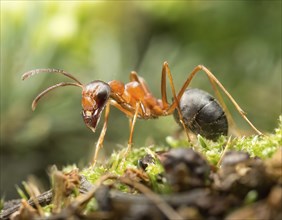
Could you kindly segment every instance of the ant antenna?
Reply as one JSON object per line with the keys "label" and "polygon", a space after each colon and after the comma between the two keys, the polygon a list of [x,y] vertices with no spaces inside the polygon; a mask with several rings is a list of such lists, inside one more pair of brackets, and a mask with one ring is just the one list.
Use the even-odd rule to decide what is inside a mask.
{"label": "ant antenna", "polygon": [[43,69],[37,69],[26,72],[22,75],[22,80],[24,80],[34,75],[41,73],[58,73],[62,74],[75,81],[80,85],[82,85],[82,83],[77,79],[69,73],[63,70],[57,69],[45,68],[41,68]]}
{"label": "ant antenna", "polygon": [[42,68],[40,69],[36,69],[26,72],[22,75],[22,80],[24,80],[33,76],[40,73],[58,73],[64,75],[69,78],[75,81],[77,83],[67,82],[62,82],[49,87],[43,91],[33,100],[32,105],[32,110],[34,111],[36,107],[39,100],[46,94],[52,90],[59,87],[68,86],[75,86],[79,87],[83,89],[83,84],[76,78],[69,73],[63,70],[50,68]]}
{"label": "ant antenna", "polygon": [[[82,88],[84,87],[81,84],[69,82],[62,82],[60,83],[59,83],[49,87],[43,91],[38,95],[37,96],[33,101],[32,104],[32,110],[34,111],[36,107],[39,100],[46,94],[52,90],[59,87],[68,86],[76,86]],[[29,77],[28,75],[27,77]]]}

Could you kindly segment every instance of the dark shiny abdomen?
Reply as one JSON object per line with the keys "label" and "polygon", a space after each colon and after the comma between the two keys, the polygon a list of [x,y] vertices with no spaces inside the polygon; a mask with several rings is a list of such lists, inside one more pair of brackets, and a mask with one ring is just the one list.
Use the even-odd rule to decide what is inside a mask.
{"label": "dark shiny abdomen", "polygon": [[[228,122],[225,114],[222,108],[219,104],[216,99],[212,97],[209,93],[199,89],[187,89],[180,100],[180,109],[182,113],[184,123],[193,133],[198,134],[208,139],[215,140],[221,135],[227,135],[228,131]],[[174,115],[177,122],[179,123],[179,116],[177,110],[175,110]]]}

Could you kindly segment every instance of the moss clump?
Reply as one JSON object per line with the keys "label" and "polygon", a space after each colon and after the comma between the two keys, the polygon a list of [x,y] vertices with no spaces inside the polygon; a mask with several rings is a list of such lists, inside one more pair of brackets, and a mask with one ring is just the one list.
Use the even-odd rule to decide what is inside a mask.
{"label": "moss clump", "polygon": [[158,146],[154,145],[147,147],[133,148],[127,155],[125,148],[118,152],[113,152],[106,163],[98,165],[94,167],[88,167],[81,171],[81,174],[85,176],[89,181],[93,183],[103,175],[106,173],[111,173],[119,176],[123,175],[126,170],[131,169],[139,169],[138,161],[149,153],[154,159],[154,163],[149,164],[146,168],[145,171],[149,178],[154,189],[159,193],[161,193],[163,189],[165,193],[169,189],[162,184],[158,184],[159,177],[164,171],[159,159],[158,152],[164,152],[169,150],[169,149],[182,147],[193,148],[204,156],[211,165],[217,165],[219,162],[225,150],[245,151],[252,157],[258,157],[262,159],[270,158],[277,149],[282,146],[282,116],[280,116],[279,121],[278,128],[275,129],[273,134],[266,134],[262,136],[255,135],[246,137],[245,136],[241,137],[229,138],[222,135],[216,142],[208,140],[199,135],[194,143],[190,143],[184,139],[175,139],[171,137],[167,137],[168,146]]}
{"label": "moss clump", "polygon": [[[134,148],[130,152],[126,153],[126,148],[118,152],[113,152],[112,154],[106,163],[97,165],[93,167],[91,166],[82,170],[81,174],[85,176],[87,180],[91,182],[91,183],[95,183],[101,176],[107,173],[114,174],[112,175],[120,176],[124,175],[127,171],[132,172],[137,171],[143,172],[144,175],[147,175],[148,180],[155,192],[165,192],[170,191],[164,183],[158,183],[158,175],[162,174],[164,170],[157,156],[157,152],[162,151],[166,151],[170,148],[166,146],[152,146],[147,147]],[[148,165],[144,171],[140,171],[140,167],[139,163],[140,159],[141,159],[147,155],[151,155],[154,161]],[[123,187],[122,185],[118,188],[121,190],[127,191],[127,187]]]}
{"label": "moss clump", "polygon": [[[227,150],[243,151],[248,153],[252,157],[258,157],[262,159],[270,158],[277,149],[282,146],[282,116],[280,116],[278,121],[278,127],[274,131],[274,133],[262,135],[262,136],[255,135],[244,137],[246,136],[240,137],[236,137],[232,139],[232,136],[229,140],[226,136],[221,136],[216,142],[208,140],[198,134],[197,141],[193,144],[193,148],[203,154],[212,165],[217,165],[225,148],[229,148]],[[192,146],[188,141],[184,140],[177,140],[172,138],[168,136],[167,141],[170,146],[174,148],[186,146]]]}
{"label": "moss clump", "polygon": [[[126,148],[118,152],[114,152],[104,164],[99,164],[85,168],[80,171],[75,165],[66,167],[61,172],[54,168],[51,177],[52,189],[41,197],[50,199],[49,203],[39,203],[39,199],[32,207],[27,197],[22,200],[17,216],[27,215],[30,220],[39,216],[66,215],[66,219],[72,216],[94,216],[102,211],[112,220],[113,215],[128,216],[129,204],[127,200],[130,196],[130,209],[133,213],[139,210],[138,201],[135,205],[134,201],[140,199],[153,201],[158,205],[160,201],[167,206],[166,202],[174,204],[170,207],[172,212],[177,215],[187,215],[178,210],[173,210],[175,200],[184,193],[183,201],[189,197],[189,205],[185,206],[185,201],[178,206],[189,210],[193,207],[195,214],[186,218],[194,219],[200,216],[204,219],[210,215],[219,218],[227,215],[236,207],[244,211],[245,206],[253,211],[256,206],[260,206],[264,213],[258,213],[258,217],[270,216],[266,219],[272,219],[277,215],[275,206],[281,203],[282,197],[276,197],[281,190],[282,115],[279,119],[279,126],[273,133],[260,136],[255,135],[246,137],[220,137],[216,142],[210,141],[200,136],[191,144],[186,140],[180,140],[167,137],[168,144],[163,146],[152,145],[147,147],[133,148],[130,152],[126,152]],[[153,216],[156,210],[154,206],[148,205],[146,212]],[[124,192],[115,197],[110,193],[111,189]],[[213,206],[205,206],[207,200],[209,204],[221,207],[215,214]],[[122,201],[124,202],[122,210],[116,210],[117,206]],[[31,198],[34,198],[34,193],[30,190],[26,190]],[[0,216],[8,216],[6,207]],[[19,188],[20,197],[26,197]],[[24,184],[25,188],[29,189],[28,185]],[[100,195],[95,193],[100,189]],[[87,182],[86,186],[81,184]],[[159,209],[164,212],[163,208]]]}

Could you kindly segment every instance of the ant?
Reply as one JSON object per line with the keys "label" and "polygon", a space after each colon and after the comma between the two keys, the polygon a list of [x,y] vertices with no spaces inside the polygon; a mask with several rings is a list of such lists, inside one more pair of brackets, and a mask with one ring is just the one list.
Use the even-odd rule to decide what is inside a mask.
{"label": "ant", "polygon": [[[94,156],[92,162],[93,166],[96,163],[99,151],[102,147],[107,128],[110,105],[112,105],[121,111],[129,117],[130,127],[130,132],[128,141],[127,152],[131,149],[135,123],[137,118],[142,119],[152,119],[173,114],[183,127],[190,141],[188,131],[190,130],[196,134],[200,134],[210,139],[215,139],[222,134],[227,135],[228,123],[224,112],[221,107],[213,97],[204,91],[196,89],[187,89],[191,81],[196,74],[202,70],[207,76],[219,101],[225,110],[227,109],[219,92],[217,86],[223,91],[233,104],[244,120],[260,135],[262,134],[248,119],[245,113],[216,77],[205,66],[201,65],[196,66],[189,75],[177,95],[176,93],[171,72],[167,62],[164,62],[162,67],[161,82],[161,99],[156,98],[149,89],[145,80],[134,71],[130,72],[130,82],[126,83],[116,80],[111,81],[107,83],[99,80],[95,80],[87,84],[83,84],[77,79],[66,71],[57,69],[37,69],[26,72],[22,76],[23,80],[40,73],[59,73],[75,81],[76,82],[62,82],[49,87],[40,93],[32,102],[32,110],[35,110],[38,102],[43,96],[55,88],[67,86],[74,86],[82,88],[82,116],[86,126],[95,132],[100,119],[102,111],[105,109],[104,124],[97,142]],[[169,80],[173,96],[173,100],[170,105],[167,100],[166,81],[167,76]]]}

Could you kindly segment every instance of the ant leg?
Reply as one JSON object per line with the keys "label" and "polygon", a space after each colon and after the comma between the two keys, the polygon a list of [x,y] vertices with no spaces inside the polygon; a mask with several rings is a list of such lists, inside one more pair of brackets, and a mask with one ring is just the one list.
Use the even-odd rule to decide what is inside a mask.
{"label": "ant leg", "polygon": [[136,105],[135,113],[134,114],[133,118],[130,118],[130,122],[129,120],[130,126],[130,134],[128,142],[128,144],[125,155],[131,150],[133,135],[135,125],[139,110],[140,106],[140,105],[139,101]]}
{"label": "ant leg", "polygon": [[262,135],[262,131],[261,133],[250,121],[246,116],[246,114],[237,103],[234,99],[224,87],[217,79],[206,67],[201,65],[202,70],[205,72],[211,81],[217,84],[228,97],[234,105],[237,110],[245,121],[250,125],[257,134]]}
{"label": "ant leg", "polygon": [[145,80],[136,73],[138,72],[132,71],[131,70],[130,76],[130,80],[131,82],[135,81],[139,83],[140,83],[140,84],[142,87],[143,91],[147,94],[147,93],[151,93],[151,92]]}
{"label": "ant leg", "polygon": [[[229,125],[235,128],[237,128],[236,124],[232,116],[223,99],[222,96],[219,91],[214,81],[208,76],[210,82],[215,93],[215,95],[217,99],[223,108],[224,112],[225,112],[228,119]],[[235,129],[235,134],[239,134],[241,133],[236,131],[239,129]]]}
{"label": "ant leg", "polygon": [[174,103],[176,103],[174,109],[176,108],[177,109],[180,121],[184,129],[187,136],[189,142],[190,142],[189,131],[187,127],[184,123],[183,116],[180,109],[179,104],[179,100],[177,96],[176,98],[176,94],[174,85],[172,75],[167,62],[164,62],[162,69],[161,88],[162,100],[164,109],[169,109],[170,106],[169,105],[167,101],[166,86],[166,74],[167,74],[169,79],[171,88],[173,95]]}
{"label": "ant leg", "polygon": [[110,108],[110,103],[107,103],[105,110],[105,114],[103,127],[100,134],[98,141],[96,145],[95,153],[92,161],[92,166],[96,166],[94,165],[96,164],[99,151],[103,146],[103,143],[107,128],[108,119]]}
{"label": "ant leg", "polygon": [[117,108],[118,109],[122,112],[129,117],[133,117],[135,115],[133,113],[123,107],[114,100],[110,100],[110,104]]}
{"label": "ant leg", "polygon": [[[222,91],[223,91],[233,104],[241,116],[253,129],[257,134],[262,135],[262,134],[249,120],[246,116],[246,114],[237,103],[234,99],[225,88],[219,81],[206,67],[202,65],[197,65],[192,71],[185,82],[177,96],[178,100],[180,99],[193,78],[200,70],[203,70],[206,75],[217,85],[219,86]],[[168,111],[169,114],[173,112],[174,109],[178,104],[175,100],[171,105]]]}
{"label": "ant leg", "polygon": [[[167,99],[166,86],[166,75],[167,71],[166,71],[168,67],[168,63],[164,61],[162,69],[161,84],[161,94],[163,106],[164,109],[167,109],[169,106]],[[171,87],[174,91],[175,93],[175,90],[174,85],[171,86]],[[172,79],[172,76],[169,77]],[[173,84],[173,82],[171,83]],[[176,98],[175,100],[177,100]]]}

